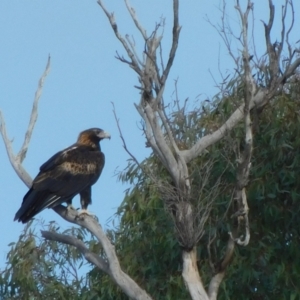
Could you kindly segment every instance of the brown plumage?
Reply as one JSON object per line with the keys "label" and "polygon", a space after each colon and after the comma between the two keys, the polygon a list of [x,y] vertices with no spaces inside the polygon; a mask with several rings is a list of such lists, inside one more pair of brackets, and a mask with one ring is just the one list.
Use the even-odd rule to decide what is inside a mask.
{"label": "brown plumage", "polygon": [[77,142],[69,147],[57,153],[40,167],[40,172],[33,181],[31,188],[24,197],[22,204],[15,216],[15,220],[25,223],[32,219],[34,216],[46,208],[52,208],[65,202],[71,205],[72,199],[75,195],[80,194],[81,209],[86,210],[91,201],[91,187],[98,179],[104,166],[105,160],[104,154],[101,152],[100,141],[105,138],[110,138],[109,134],[98,128],[91,128],[80,133]]}

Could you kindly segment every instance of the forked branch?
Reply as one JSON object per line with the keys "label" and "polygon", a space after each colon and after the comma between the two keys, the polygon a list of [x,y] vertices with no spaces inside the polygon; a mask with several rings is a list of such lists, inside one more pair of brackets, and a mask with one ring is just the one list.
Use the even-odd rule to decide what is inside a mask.
{"label": "forked branch", "polygon": [[34,100],[32,110],[28,127],[27,131],[25,135],[24,142],[16,158],[22,163],[24,159],[26,156],[28,148],[31,138],[34,127],[37,120],[38,112],[38,105],[42,92],[45,80],[47,76],[50,71],[50,56],[49,56],[45,70],[40,79],[38,85],[37,91],[36,91]]}
{"label": "forked branch", "polygon": [[38,105],[42,92],[44,82],[50,70],[50,57],[49,55],[45,70],[42,75],[39,81],[37,91],[36,91],[29,123],[25,136],[23,144],[18,154],[16,156],[13,150],[12,143],[8,137],[7,133],[6,128],[4,117],[0,110],[0,130],[6,149],[10,162],[15,171],[21,180],[30,188],[32,180],[30,176],[24,168],[23,169],[22,163],[26,155],[34,127],[37,119],[38,113]]}
{"label": "forked branch", "polygon": [[117,257],[114,246],[113,246],[100,225],[93,217],[85,215],[86,216],[79,216],[76,210],[67,209],[65,206],[60,205],[53,208],[54,211],[67,221],[80,226],[88,230],[97,238],[104,250],[107,260],[106,261],[87,249],[83,242],[73,237],[54,233],[50,231],[42,231],[42,234],[46,239],[53,240],[74,246],[85,256],[87,260],[109,275],[114,281],[123,291],[126,295],[132,299],[141,300],[151,300],[152,298],[142,289],[125,273],[122,270]]}
{"label": "forked branch", "polygon": [[47,240],[54,241],[65,244],[73,246],[84,256],[87,261],[96,266],[101,270],[106,273],[110,272],[109,271],[108,268],[108,264],[105,260],[89,250],[83,242],[70,235],[59,234],[53,231],[41,231],[42,236]]}
{"label": "forked branch", "polygon": [[139,66],[138,61],[134,54],[131,50],[130,47],[127,42],[121,34],[119,33],[117,24],[113,13],[109,13],[107,9],[105,7],[102,1],[103,0],[98,0],[97,2],[102,9],[106,15],[116,36],[117,38],[122,44],[131,60],[130,66],[141,76],[141,74],[142,74]]}

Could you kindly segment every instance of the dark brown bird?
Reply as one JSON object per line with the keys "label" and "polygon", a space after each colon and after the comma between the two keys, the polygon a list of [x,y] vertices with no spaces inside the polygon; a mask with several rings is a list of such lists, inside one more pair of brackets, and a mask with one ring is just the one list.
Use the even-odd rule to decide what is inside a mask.
{"label": "dark brown bird", "polygon": [[52,208],[65,202],[71,207],[72,199],[75,195],[80,194],[80,200],[82,209],[81,213],[87,213],[87,206],[92,203],[91,196],[91,187],[98,179],[101,173],[105,163],[105,157],[100,148],[100,141],[105,138],[110,138],[110,134],[98,128],[91,128],[80,133],[77,142],[71,146],[57,153],[53,156],[40,167],[40,172],[33,181],[32,186],[23,199],[22,205],[15,215],[15,219],[22,223],[26,223],[45,208]]}

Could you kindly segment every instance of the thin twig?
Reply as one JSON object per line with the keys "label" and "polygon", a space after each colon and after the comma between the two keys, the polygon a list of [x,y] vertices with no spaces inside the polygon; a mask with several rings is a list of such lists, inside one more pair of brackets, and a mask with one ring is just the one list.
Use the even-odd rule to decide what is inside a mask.
{"label": "thin twig", "polygon": [[136,58],[136,59],[142,68],[144,67],[144,63],[142,62],[138,56],[137,51],[136,53],[135,45],[131,40],[129,36],[129,35],[126,34],[125,37],[131,48]]}
{"label": "thin twig", "polygon": [[109,273],[109,269],[108,264],[105,260],[89,250],[82,241],[77,239],[74,237],[69,235],[59,234],[55,232],[51,231],[41,231],[42,236],[46,239],[49,240],[73,246],[78,249],[86,259],[88,261],[92,264],[98,267],[98,268],[106,273]]}
{"label": "thin twig", "polygon": [[117,38],[122,44],[131,60],[131,66],[141,77],[142,75],[142,73],[139,67],[138,61],[136,59],[134,54],[130,49],[126,41],[121,35],[118,30],[117,24],[113,13],[109,13],[107,9],[105,7],[102,1],[103,0],[98,0],[97,2],[104,12],[108,19],[115,34]]}
{"label": "thin twig", "polygon": [[116,114],[116,110],[115,107],[114,102],[111,102],[113,107],[113,112],[117,125],[121,140],[122,140],[123,146],[124,149],[140,168],[141,168],[141,166],[139,162],[134,155],[130,152],[128,148],[122,132],[119,122],[119,120]]}
{"label": "thin twig", "polygon": [[294,24],[295,13],[293,3],[293,1],[290,1],[289,3],[291,7],[292,18],[290,26],[287,31],[286,36],[286,45],[287,43],[290,59],[293,55],[292,50],[292,48],[289,41],[289,36],[291,31],[292,31]]}
{"label": "thin twig", "polygon": [[127,8],[131,16],[131,17],[135,24],[137,28],[141,33],[143,37],[143,38],[146,42],[148,39],[148,37],[146,31],[141,25],[137,18],[135,11],[131,6],[129,2],[129,0],[124,0]]}
{"label": "thin twig", "polygon": [[179,37],[181,27],[179,25],[179,0],[173,0],[173,13],[174,17],[173,26],[173,35],[172,46],[169,54],[169,58],[161,79],[162,85],[164,85],[167,79],[174,60],[177,48],[178,47]]}

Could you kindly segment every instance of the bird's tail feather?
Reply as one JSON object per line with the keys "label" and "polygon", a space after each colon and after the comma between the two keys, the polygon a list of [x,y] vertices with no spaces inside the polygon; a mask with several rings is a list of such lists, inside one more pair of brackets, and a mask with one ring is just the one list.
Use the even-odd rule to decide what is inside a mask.
{"label": "bird's tail feather", "polygon": [[53,207],[62,203],[66,201],[66,199],[54,194],[49,193],[49,191],[39,191],[31,189],[30,189],[26,195],[24,197],[22,204],[20,208],[17,212],[15,216],[14,220],[18,220],[19,222],[26,223],[31,219],[37,214],[46,208],[53,208]]}

